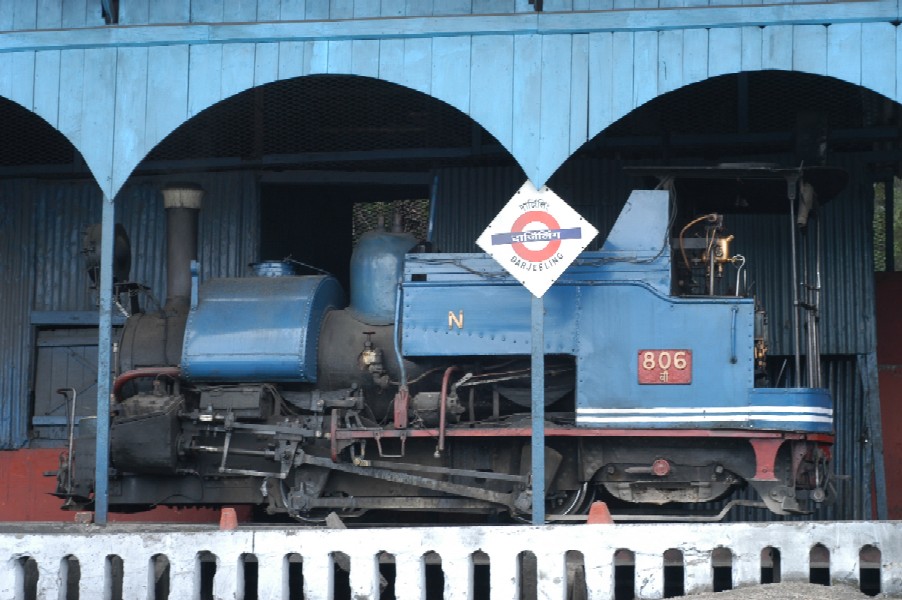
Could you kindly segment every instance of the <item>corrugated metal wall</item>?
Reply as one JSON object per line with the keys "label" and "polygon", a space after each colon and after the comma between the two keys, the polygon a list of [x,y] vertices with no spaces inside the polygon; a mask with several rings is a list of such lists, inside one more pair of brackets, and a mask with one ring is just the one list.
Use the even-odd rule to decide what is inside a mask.
{"label": "corrugated metal wall", "polygon": [[33,266],[35,262],[35,251],[32,237],[33,233],[34,206],[31,200],[34,194],[34,185],[30,182],[17,181],[0,183],[0,268],[3,285],[0,295],[0,365],[4,365],[0,377],[0,448],[13,448],[22,446],[27,440],[28,399],[28,377],[32,345],[28,314],[32,299]]}
{"label": "corrugated metal wall", "polygon": [[165,215],[160,190],[168,185],[187,182],[200,185],[205,191],[199,218],[198,260],[201,266],[201,278],[243,276],[248,274],[247,264],[258,259],[259,239],[259,204],[257,183],[254,174],[234,173],[186,175],[174,182],[163,179],[141,179],[127,185],[117,199],[117,220],[124,225],[130,236],[132,247],[132,279],[151,287],[154,296],[161,304],[166,296],[166,270]]}
{"label": "corrugated metal wall", "polygon": [[[438,198],[434,241],[440,250],[446,252],[480,252],[475,241],[497,213],[527,179],[522,170],[515,167],[490,167],[481,169],[459,168],[438,170]],[[599,235],[588,249],[595,249],[601,245],[620,212],[632,188],[623,171],[624,163],[618,161],[572,160],[549,180],[548,186],[599,229]]]}
{"label": "corrugated metal wall", "polygon": [[858,359],[853,356],[831,356],[824,361],[825,384],[833,393],[835,408],[835,422],[837,441],[834,447],[834,473],[846,479],[838,479],[836,483],[837,499],[835,505],[827,509],[819,518],[840,519],[865,519],[875,517],[871,513],[871,470],[873,466],[870,457],[870,439],[868,433],[870,426]]}
{"label": "corrugated metal wall", "polygon": [[[822,207],[821,232],[823,243],[821,342],[823,354],[861,354],[874,351],[876,344],[874,336],[874,294],[872,226],[873,210],[873,190],[863,166],[848,160],[842,167],[849,171],[851,183],[843,193]],[[790,296],[791,264],[789,259],[790,227],[787,215],[755,215],[728,219],[729,230],[735,234],[734,251],[746,256],[750,282],[755,281],[755,291],[763,302],[769,316],[771,352],[783,356],[792,353],[792,308]],[[806,236],[813,257],[814,233],[809,232]],[[809,229],[813,229],[817,221],[811,220]]]}
{"label": "corrugated metal wall", "polygon": [[481,169],[459,168],[437,170],[438,188],[434,219],[435,225],[433,243],[439,252],[479,252],[475,241],[484,228],[488,225],[500,209],[523,184],[526,179],[521,169],[512,167],[491,167]]}
{"label": "corrugated metal wall", "polygon": [[[81,251],[84,227],[100,220],[101,193],[92,182],[45,182],[12,180],[0,182],[0,268],[3,272],[4,287],[0,295],[0,362],[3,366],[3,377],[0,381],[0,449],[19,447],[26,443],[30,406],[33,335],[30,317],[32,311],[71,311],[96,310],[96,292],[91,291]],[[199,251],[202,278],[247,275],[247,264],[256,260],[259,246],[259,206],[257,181],[253,174],[229,173],[185,176],[178,181],[200,184],[206,191],[200,218]],[[165,298],[165,215],[159,190],[169,182],[164,178],[142,178],[129,184],[117,199],[117,221],[125,226],[132,244],[132,280],[148,285],[159,303]]]}
{"label": "corrugated metal wall", "polygon": [[87,225],[100,221],[101,207],[101,193],[92,182],[68,182],[52,184],[37,181],[33,186],[35,196],[27,201],[34,212],[33,238],[35,257],[33,277],[34,285],[34,304],[28,308],[41,311],[86,310],[92,306],[88,292],[88,279],[84,261],[80,255],[83,231]]}
{"label": "corrugated metal wall", "polygon": [[[81,253],[83,228],[100,220],[101,192],[90,182],[31,184],[35,191],[33,206],[35,223],[34,238],[36,261],[34,268],[34,310],[47,311],[92,310],[96,307],[96,294],[91,292]],[[182,177],[179,181],[200,184],[206,191],[199,220],[199,256],[202,277],[246,275],[246,264],[255,260],[259,243],[257,184],[253,175],[237,173],[223,174],[203,174]],[[160,190],[170,183],[165,179],[142,178],[126,186],[117,198],[117,221],[125,227],[132,245],[132,280],[150,287],[154,296],[161,302],[166,296],[166,269],[165,217]]]}

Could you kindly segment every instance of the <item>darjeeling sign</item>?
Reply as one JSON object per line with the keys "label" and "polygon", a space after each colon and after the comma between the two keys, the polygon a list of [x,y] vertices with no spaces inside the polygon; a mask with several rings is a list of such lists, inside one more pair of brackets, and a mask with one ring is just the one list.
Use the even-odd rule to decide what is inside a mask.
{"label": "darjeeling sign", "polygon": [[541,298],[572,262],[579,255],[598,233],[596,229],[555,193],[546,186],[537,190],[531,182],[527,181],[501,210],[477,240],[477,244],[529,290],[535,296]]}

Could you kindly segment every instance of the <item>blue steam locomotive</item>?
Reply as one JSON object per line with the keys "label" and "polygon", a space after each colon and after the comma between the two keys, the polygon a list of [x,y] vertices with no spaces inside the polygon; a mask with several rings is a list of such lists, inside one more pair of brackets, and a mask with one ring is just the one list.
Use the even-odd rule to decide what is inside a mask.
{"label": "blue steam locomotive", "polygon": [[[199,281],[196,265],[196,214],[201,201],[198,190],[176,189],[164,192],[170,231],[168,298],[162,311],[136,312],[126,321],[117,347],[110,443],[110,509],[116,511],[163,505],[255,504],[270,514],[315,521],[333,510],[347,516],[400,511],[526,516],[530,509],[530,294],[487,255],[416,252],[417,239],[398,230],[366,233],[352,256],[350,303],[338,282],[329,275],[295,275],[289,262],[258,263],[254,277]],[[831,394],[809,377],[810,387],[773,387],[767,373],[766,314],[747,293],[743,257],[732,254],[723,215],[711,212],[676,225],[671,190],[634,191],[600,250],[582,253],[545,296],[545,482],[548,519],[584,514],[594,499],[604,499],[623,512],[662,514],[727,497],[735,488],[751,485],[765,507],[778,514],[807,513],[830,496],[829,457],[834,438]],[[72,455],[59,474],[58,494],[71,506],[89,506],[93,492],[95,437],[90,418],[82,419]],[[751,175],[775,176],[769,167]]]}

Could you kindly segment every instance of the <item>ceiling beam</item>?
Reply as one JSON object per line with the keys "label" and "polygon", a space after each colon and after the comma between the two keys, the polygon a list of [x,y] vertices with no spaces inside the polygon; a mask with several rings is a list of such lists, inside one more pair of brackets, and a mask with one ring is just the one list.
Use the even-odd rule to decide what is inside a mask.
{"label": "ceiling beam", "polygon": [[249,23],[192,23],[94,27],[48,30],[11,31],[3,33],[3,52],[214,44],[253,43],[297,41],[426,38],[483,35],[541,35],[604,32],[653,31],[693,28],[733,28],[741,26],[755,26],[881,22],[894,22],[900,19],[900,10],[896,0],[878,0],[865,2],[811,2],[787,4],[681,7],[677,10],[648,8],[616,10],[541,12],[413,17],[402,17],[309,21],[288,21]]}

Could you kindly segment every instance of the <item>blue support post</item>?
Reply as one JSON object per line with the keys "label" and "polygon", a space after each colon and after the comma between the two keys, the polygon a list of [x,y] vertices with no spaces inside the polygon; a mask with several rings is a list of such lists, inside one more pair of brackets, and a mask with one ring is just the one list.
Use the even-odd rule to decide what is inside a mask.
{"label": "blue support post", "polygon": [[534,525],[545,524],[545,491],[544,420],[545,416],[544,403],[544,302],[542,298],[533,296],[531,307],[531,345],[532,349],[531,368],[532,444],[532,521]]}
{"label": "blue support post", "polygon": [[113,279],[112,272],[114,237],[115,207],[113,200],[104,195],[102,213],[102,231],[99,292],[99,329],[97,371],[96,443],[95,480],[95,509],[94,521],[98,524],[106,524],[108,515],[108,498],[110,393],[111,389],[110,377],[112,324],[112,301]]}

